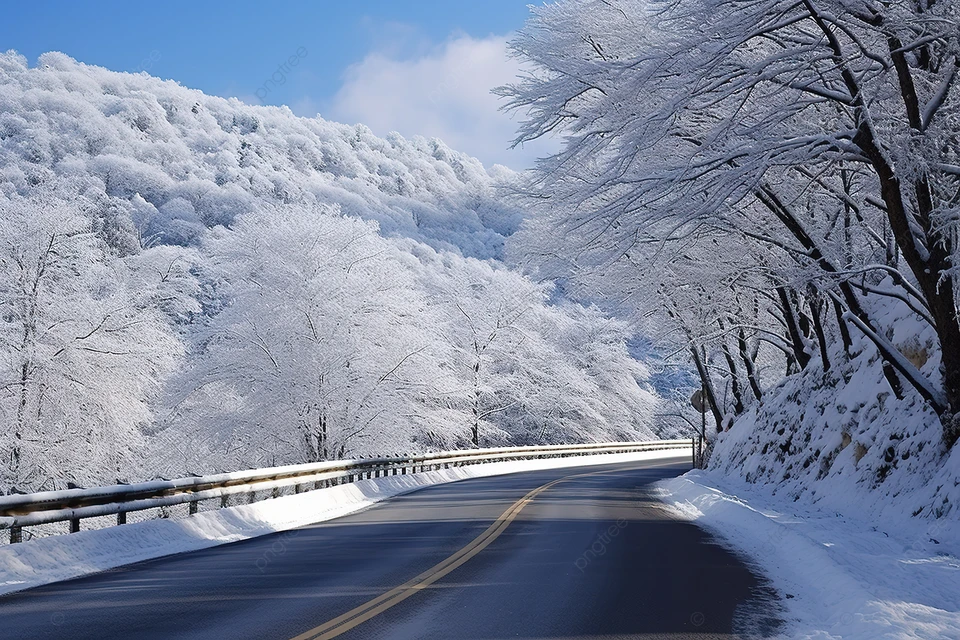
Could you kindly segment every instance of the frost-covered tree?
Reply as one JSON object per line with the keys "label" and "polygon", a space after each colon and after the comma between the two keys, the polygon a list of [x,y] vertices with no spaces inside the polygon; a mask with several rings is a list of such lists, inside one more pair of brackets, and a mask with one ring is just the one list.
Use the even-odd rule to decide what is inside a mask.
{"label": "frost-covered tree", "polygon": [[230,451],[242,441],[248,463],[310,462],[353,455],[375,447],[389,452],[409,444],[411,423],[429,418],[431,400],[445,381],[439,365],[444,349],[435,331],[436,319],[404,263],[405,255],[378,235],[376,225],[346,218],[327,206],[308,211],[287,207],[244,216],[230,229],[215,230],[204,242],[205,276],[213,284],[212,304],[219,308],[196,335],[191,372],[175,382],[182,405],[177,418],[204,424],[212,443]]}
{"label": "frost-covered tree", "polygon": [[156,307],[157,278],[114,256],[93,231],[93,222],[73,205],[54,200],[0,200],[0,421],[5,426],[0,438],[0,488],[26,490],[61,488],[69,481],[77,483],[111,482],[130,477],[131,463],[143,444],[143,430],[152,420],[151,405],[182,349],[169,327],[168,317]]}
{"label": "frost-covered tree", "polygon": [[647,383],[649,372],[626,352],[626,330],[598,312],[570,304],[559,307],[547,305],[547,288],[493,263],[437,252],[423,245],[380,237],[374,224],[341,216],[335,209],[285,207],[242,216],[231,228],[213,231],[203,245],[204,278],[211,283],[209,320],[193,334],[190,372],[173,380],[175,407],[158,442],[190,469],[309,461],[421,449],[642,437],[653,432],[652,412],[658,401]]}
{"label": "frost-covered tree", "polygon": [[[511,107],[530,111],[516,142],[562,131],[568,141],[560,153],[542,162],[527,189],[547,199],[546,227],[583,270],[600,270],[630,259],[654,268],[663,251],[678,252],[714,233],[745,257],[742,270],[764,269],[776,297],[763,303],[782,326],[791,357],[802,367],[813,361],[827,366],[822,327],[831,321],[849,351],[851,329],[868,338],[883,358],[887,383],[894,394],[903,395],[905,386],[919,393],[942,417],[945,441],[951,445],[960,433],[953,417],[960,406],[960,335],[953,264],[958,173],[956,169],[958,6],[953,0],[876,3],[865,0],[683,0],[679,2],[572,0],[539,8],[514,45],[516,53],[532,63],[533,72],[516,85],[503,89]],[[879,299],[905,305],[936,331],[940,361],[939,370],[919,369],[892,340],[876,311]],[[743,301],[737,288],[711,291],[711,304],[735,308]],[[706,260],[704,273],[734,273],[723,260]]]}
{"label": "frost-covered tree", "polygon": [[[32,68],[21,55],[0,53],[0,202],[71,203],[68,207],[36,206],[23,225],[10,216],[5,233],[22,228],[53,233],[57,270],[44,270],[42,279],[59,298],[43,288],[43,314],[64,314],[36,343],[76,343],[54,359],[56,365],[71,353],[71,366],[57,370],[40,346],[26,368],[47,373],[18,382],[23,363],[14,328],[27,316],[12,298],[1,299],[9,331],[3,347],[3,416],[17,416],[17,392],[27,388],[27,407],[43,418],[0,437],[3,456],[26,458],[31,428],[45,447],[30,449],[31,462],[3,472],[3,487],[26,488],[286,463],[359,455],[470,446],[475,439],[486,444],[649,438],[657,434],[648,371],[628,355],[629,330],[598,312],[568,302],[496,260],[522,219],[522,208],[502,196],[497,186],[517,183],[518,176],[504,167],[489,168],[433,139],[376,138],[368,128],[295,117],[287,108],[257,107],[210,96],[142,74],[121,74],[81,64],[59,53],[44,54]],[[40,244],[13,239],[8,248],[38,252]],[[45,402],[66,397],[58,415]],[[147,447],[147,461],[136,458],[141,444]],[[76,371],[100,371],[91,381]]]}

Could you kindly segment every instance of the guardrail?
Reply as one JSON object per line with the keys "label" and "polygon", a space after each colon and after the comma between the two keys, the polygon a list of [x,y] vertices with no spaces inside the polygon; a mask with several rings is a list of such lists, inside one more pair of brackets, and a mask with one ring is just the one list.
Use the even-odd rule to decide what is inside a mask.
{"label": "guardrail", "polygon": [[354,460],[346,460],[287,466],[125,485],[0,496],[0,529],[10,529],[10,543],[21,543],[24,527],[60,522],[70,522],[69,533],[79,532],[81,519],[117,515],[116,525],[126,524],[128,513],[188,503],[190,516],[197,513],[200,501],[220,499],[220,508],[229,506],[230,496],[246,494],[248,503],[256,502],[259,491],[262,499],[280,496],[292,487],[294,493],[354,482],[360,479],[421,472],[466,465],[505,461],[690,448],[692,465],[697,467],[700,448],[696,439],[680,440],[482,449]]}

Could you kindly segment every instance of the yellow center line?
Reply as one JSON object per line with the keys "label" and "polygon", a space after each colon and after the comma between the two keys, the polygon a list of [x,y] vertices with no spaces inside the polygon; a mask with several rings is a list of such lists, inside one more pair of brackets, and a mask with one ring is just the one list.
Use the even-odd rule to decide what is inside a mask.
{"label": "yellow center line", "polygon": [[407,582],[317,627],[297,636],[291,640],[328,640],[336,637],[389,609],[436,582],[456,569],[481,552],[502,534],[509,525],[536,496],[560,482],[581,477],[612,472],[606,471],[577,474],[556,479],[531,491],[512,505],[487,529],[470,543],[451,556]]}

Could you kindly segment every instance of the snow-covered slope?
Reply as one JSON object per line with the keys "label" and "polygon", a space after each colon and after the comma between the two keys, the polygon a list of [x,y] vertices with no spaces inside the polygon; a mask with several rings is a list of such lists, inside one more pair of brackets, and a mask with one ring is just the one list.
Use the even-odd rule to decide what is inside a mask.
{"label": "snow-covered slope", "polygon": [[296,117],[287,108],[258,107],[202,94],[169,81],[83,65],[59,53],[44,54],[34,67],[12,51],[0,56],[0,278],[0,424],[13,426],[0,431],[0,491],[59,488],[70,482],[86,485],[186,473],[468,445],[641,439],[677,433],[655,420],[660,399],[649,383],[650,371],[628,351],[629,325],[552,295],[552,283],[535,283],[498,260],[504,241],[520,224],[520,214],[498,190],[517,176],[501,166],[490,169],[434,140],[374,137],[367,129]]}
{"label": "snow-covered slope", "polygon": [[[783,635],[798,638],[953,638],[960,630],[960,447],[945,448],[941,421],[916,392],[908,388],[899,400],[885,379],[874,346],[864,338],[855,341],[852,360],[839,358],[842,345],[838,339],[831,347],[831,370],[813,366],[787,378],[716,439],[708,469],[663,483],[664,498],[703,526],[709,527],[758,565],[781,593],[788,627]],[[939,361],[932,330],[901,305],[890,300],[874,303],[870,311],[889,328],[884,335],[932,379],[937,380]]]}
{"label": "snow-covered slope", "polygon": [[[914,389],[905,386],[902,400],[895,396],[885,379],[874,347],[864,338],[857,337],[852,360],[838,357],[842,347],[838,340],[832,345],[833,368],[827,372],[814,365],[787,379],[733,424],[729,430],[719,435],[710,459],[710,470],[717,478],[734,476],[757,486],[758,490],[788,502],[798,501],[823,510],[851,516],[883,526],[894,526],[899,519],[915,517],[960,524],[960,447],[946,448],[941,421]],[[899,303],[891,301],[873,304],[874,317],[881,318],[887,338],[920,367],[932,380],[939,380],[939,357],[932,329]]]}
{"label": "snow-covered slope", "polygon": [[151,241],[182,244],[194,241],[203,226],[224,224],[264,203],[289,204],[338,203],[345,214],[376,220],[386,235],[406,235],[442,249],[458,248],[466,255],[489,258],[499,254],[505,236],[513,232],[521,222],[518,212],[495,197],[493,181],[511,179],[511,171],[498,165],[487,171],[477,160],[448,149],[440,140],[405,139],[395,133],[381,140],[363,126],[349,126],[295,116],[288,108],[249,106],[236,100],[215,97],[146,75],[119,73],[79,63],[61,53],[44,53],[32,69],[20,54],[0,54],[0,190],[25,194],[57,182],[64,192],[102,189],[114,205],[132,213],[138,231]]}

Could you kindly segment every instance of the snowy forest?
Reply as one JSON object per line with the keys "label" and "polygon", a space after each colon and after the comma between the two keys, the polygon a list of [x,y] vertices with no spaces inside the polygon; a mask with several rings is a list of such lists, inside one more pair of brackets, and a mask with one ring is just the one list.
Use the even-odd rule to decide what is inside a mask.
{"label": "snowy forest", "polygon": [[526,72],[496,91],[519,124],[515,146],[548,136],[562,140],[562,150],[520,173],[481,163],[430,138],[375,137],[370,130],[210,96],[148,75],[115,73],[48,52],[33,66],[13,51],[0,56],[0,419],[0,492],[397,452],[493,445],[689,437],[707,421],[711,467],[799,500],[886,506],[914,516],[956,517],[960,491],[960,270],[960,142],[960,2],[953,0],[565,0],[538,7],[510,45]]}
{"label": "snowy forest", "polygon": [[565,298],[554,284],[525,277],[502,262],[506,244],[524,216],[504,193],[519,177],[505,167],[485,167],[432,139],[377,138],[367,129],[296,117],[287,108],[257,107],[211,96],[142,74],[121,74],[79,63],[60,53],[45,54],[34,66],[13,51],[0,56],[0,456],[0,492],[30,491],[332,459],[477,446],[646,439],[679,432],[677,421],[661,428],[654,417],[662,401],[650,382],[653,370],[632,356],[636,336],[629,323]]}
{"label": "snowy forest", "polygon": [[541,162],[516,190],[533,212],[508,249],[538,277],[564,277],[568,290],[589,297],[603,290],[609,310],[637,323],[690,360],[699,377],[711,428],[718,434],[709,466],[791,497],[838,506],[890,504],[910,515],[957,517],[960,477],[960,324],[957,305],[960,203],[960,92],[956,79],[960,62],[960,3],[950,0],[683,0],[679,2],[585,0],[532,8],[534,16],[513,43],[513,53],[531,66],[530,74],[498,92],[525,118],[515,143],[562,134],[565,148]]}

